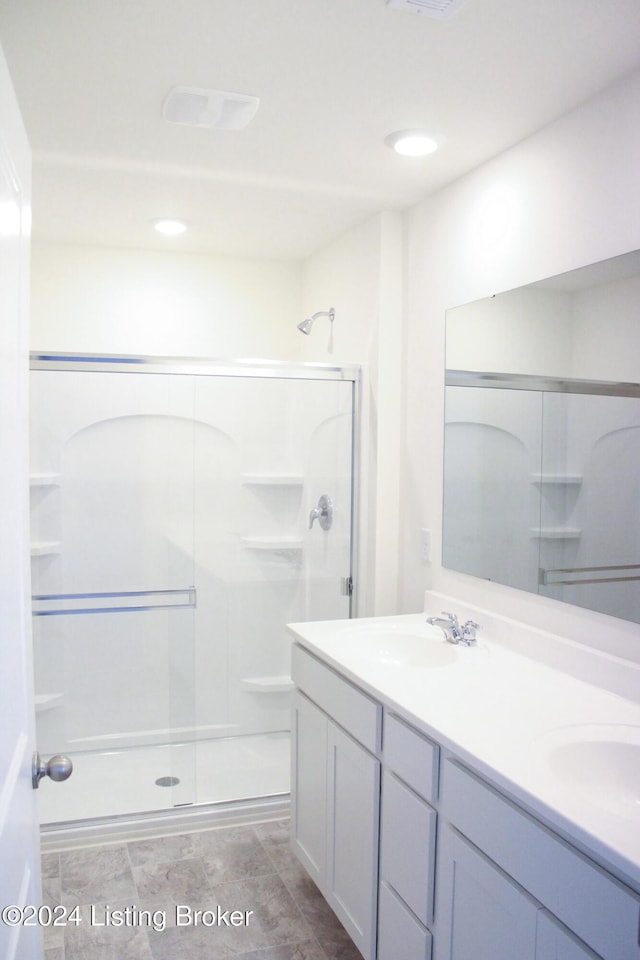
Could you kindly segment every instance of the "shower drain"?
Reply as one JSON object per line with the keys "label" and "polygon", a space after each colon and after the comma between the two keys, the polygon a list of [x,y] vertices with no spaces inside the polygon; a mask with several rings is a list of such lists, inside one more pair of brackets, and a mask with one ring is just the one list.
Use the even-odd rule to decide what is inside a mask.
{"label": "shower drain", "polygon": [[155,784],[162,787],[171,787],[176,786],[180,781],[178,777],[172,776],[164,776],[155,780]]}

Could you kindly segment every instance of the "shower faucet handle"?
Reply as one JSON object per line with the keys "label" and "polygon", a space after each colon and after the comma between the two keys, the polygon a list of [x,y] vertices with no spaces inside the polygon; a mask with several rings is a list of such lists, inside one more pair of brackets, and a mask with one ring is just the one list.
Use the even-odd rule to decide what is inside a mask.
{"label": "shower faucet handle", "polygon": [[316,519],[317,519],[321,528],[326,531],[330,529],[332,525],[333,515],[333,503],[331,499],[328,495],[323,494],[319,499],[317,506],[311,510],[309,518],[309,528],[311,530]]}

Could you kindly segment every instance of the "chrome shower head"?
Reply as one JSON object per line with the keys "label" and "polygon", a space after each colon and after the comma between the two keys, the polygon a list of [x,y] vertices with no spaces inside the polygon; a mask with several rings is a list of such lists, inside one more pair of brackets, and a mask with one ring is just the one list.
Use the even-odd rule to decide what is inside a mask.
{"label": "chrome shower head", "polygon": [[331,323],[333,323],[335,316],[335,312],[334,308],[331,308],[327,311],[321,311],[314,313],[311,317],[304,320],[296,326],[297,328],[307,336],[310,332],[313,324],[316,319],[320,317],[328,317]]}

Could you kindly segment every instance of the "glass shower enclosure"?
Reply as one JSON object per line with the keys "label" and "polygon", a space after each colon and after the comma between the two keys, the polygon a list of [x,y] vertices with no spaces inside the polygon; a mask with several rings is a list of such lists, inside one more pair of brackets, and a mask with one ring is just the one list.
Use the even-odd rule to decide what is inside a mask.
{"label": "glass shower enclosure", "polygon": [[31,378],[31,458],[32,566],[37,735],[41,754],[65,752],[74,760],[74,775],[66,782],[38,792],[43,825],[281,796],[289,791],[289,638],[286,622],[351,616],[354,518],[354,460],[360,369],[244,361],[228,363],[150,358],[33,354]]}

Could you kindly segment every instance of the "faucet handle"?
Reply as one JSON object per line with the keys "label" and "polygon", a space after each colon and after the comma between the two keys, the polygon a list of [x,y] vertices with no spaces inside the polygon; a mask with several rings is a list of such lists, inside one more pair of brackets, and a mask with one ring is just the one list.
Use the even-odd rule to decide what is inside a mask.
{"label": "faucet handle", "polygon": [[457,643],[463,639],[463,633],[457,615],[450,612],[442,611],[442,616],[447,618],[451,626],[451,632],[453,641]]}
{"label": "faucet handle", "polygon": [[469,619],[465,623],[462,629],[462,639],[465,643],[470,644],[475,643],[477,639],[476,632],[481,629],[479,624]]}

